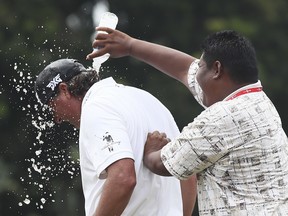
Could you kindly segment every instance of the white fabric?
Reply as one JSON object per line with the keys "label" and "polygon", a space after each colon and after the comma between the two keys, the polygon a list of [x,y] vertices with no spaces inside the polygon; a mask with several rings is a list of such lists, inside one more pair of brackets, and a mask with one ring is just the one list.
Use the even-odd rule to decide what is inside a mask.
{"label": "white fabric", "polygon": [[[200,215],[217,215],[221,216],[240,215],[267,215],[288,215],[288,146],[287,137],[282,128],[281,121],[276,109],[264,92],[260,91],[241,95],[231,100],[224,100],[209,107],[198,116],[184,129],[179,137],[164,147],[160,153],[165,166],[171,174],[180,179],[185,179],[197,172],[198,182],[198,202]],[[240,90],[262,86],[259,81],[258,83],[246,86],[233,93],[234,95]]]}
{"label": "white fabric", "polygon": [[83,100],[82,108],[79,143],[80,153],[80,162],[83,187],[85,198],[85,208],[87,216],[91,216],[95,210],[100,197],[104,182],[106,177],[105,168],[114,162],[122,158],[132,158],[135,162],[135,166],[137,178],[137,183],[129,203],[123,214],[124,215],[147,216],[173,216],[182,215],[182,204],[180,186],[180,182],[176,178],[170,177],[161,177],[150,172],[147,168],[143,166],[143,149],[148,133],[157,130],[166,132],[168,137],[174,137],[178,135],[179,131],[173,118],[169,111],[155,98],[150,94],[142,90],[117,84],[112,78],[108,78],[94,84],[89,90]]}
{"label": "white fabric", "polygon": [[198,82],[196,78],[196,74],[199,68],[199,59],[194,60],[190,66],[188,76],[187,78],[188,80],[189,89],[198,103],[204,108],[206,109],[206,107],[203,103],[203,91]]}

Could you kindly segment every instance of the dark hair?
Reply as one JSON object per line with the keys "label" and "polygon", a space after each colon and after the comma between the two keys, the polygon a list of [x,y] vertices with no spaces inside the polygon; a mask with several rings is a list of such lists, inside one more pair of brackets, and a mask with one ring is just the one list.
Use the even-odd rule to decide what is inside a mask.
{"label": "dark hair", "polygon": [[230,30],[224,30],[210,35],[204,40],[201,47],[203,52],[203,58],[206,63],[209,69],[215,61],[220,61],[222,66],[226,68],[232,80],[237,83],[254,83],[258,81],[258,72],[256,56],[255,50],[253,46],[248,39],[240,35],[236,31]]}
{"label": "dark hair", "polygon": [[82,71],[81,73],[75,76],[70,80],[67,82],[65,83],[68,85],[68,89],[73,96],[80,97],[78,96],[83,97],[85,94],[94,83],[98,82],[100,78],[98,73],[93,69],[92,68],[90,69],[85,70],[87,71]]}

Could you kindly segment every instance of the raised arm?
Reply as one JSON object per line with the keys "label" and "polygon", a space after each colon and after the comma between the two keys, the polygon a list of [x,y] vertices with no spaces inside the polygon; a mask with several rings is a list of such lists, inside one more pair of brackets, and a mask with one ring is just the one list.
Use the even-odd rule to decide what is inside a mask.
{"label": "raised arm", "polygon": [[98,27],[97,30],[106,32],[109,34],[101,33],[97,34],[96,38],[93,43],[93,47],[102,47],[101,49],[88,55],[86,59],[91,59],[95,57],[100,56],[106,53],[110,54],[112,58],[117,58],[125,56],[129,56],[133,57],[150,65],[154,67],[160,71],[176,79],[181,82],[186,86],[188,86],[187,79],[187,74],[189,67],[195,58],[187,54],[177,50],[157,44],[137,39],[134,38],[120,31],[111,29],[104,27]]}

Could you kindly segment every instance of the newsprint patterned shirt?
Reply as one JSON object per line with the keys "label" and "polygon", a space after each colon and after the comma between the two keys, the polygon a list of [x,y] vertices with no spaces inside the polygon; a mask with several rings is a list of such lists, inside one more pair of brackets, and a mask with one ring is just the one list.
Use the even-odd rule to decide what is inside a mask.
{"label": "newsprint patterned shirt", "polygon": [[[243,90],[261,88],[260,80],[259,82],[240,89],[222,101],[214,104],[206,109],[187,126],[183,130],[180,136],[164,147],[161,152],[162,161],[169,172],[179,179],[185,179],[197,172],[198,186],[198,202],[200,215],[217,215],[226,216],[235,215],[239,216],[254,215],[264,216],[271,215],[288,216],[288,148],[287,137],[282,128],[280,117],[272,103],[262,90],[243,94]],[[194,61],[189,70],[189,80],[191,92],[195,94],[194,87],[194,78],[198,68],[198,62]]]}

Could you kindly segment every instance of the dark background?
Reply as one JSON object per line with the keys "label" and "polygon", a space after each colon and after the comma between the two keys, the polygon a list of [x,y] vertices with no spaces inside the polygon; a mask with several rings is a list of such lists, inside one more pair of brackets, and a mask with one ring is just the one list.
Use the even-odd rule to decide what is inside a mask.
{"label": "dark background", "polygon": [[[50,127],[44,123],[47,117],[36,102],[33,86],[36,75],[50,62],[59,58],[78,58],[85,66],[91,66],[91,62],[84,59],[90,51],[94,30],[92,15],[92,7],[101,1],[35,0],[0,0],[0,152],[0,216],[42,216],[47,215],[62,216],[75,215],[84,216],[84,202],[79,171],[77,131],[67,124]],[[250,39],[256,48],[259,65],[260,77],[265,91],[274,103],[282,119],[283,126],[286,132],[288,128],[288,102],[287,74],[288,38],[288,2],[284,0],[244,0],[240,1],[208,0],[199,1],[193,0],[127,0],[117,1],[109,1],[109,10],[119,17],[118,28],[134,37],[175,48],[200,58],[200,43],[207,34],[224,29],[235,29]],[[100,73],[104,77],[113,75],[118,82],[142,88],[149,91],[161,100],[171,111],[180,129],[193,120],[202,110],[187,89],[178,82],[158,72],[151,67],[128,57],[120,59],[111,59],[104,64],[104,70]],[[192,215],[197,215],[197,211]]]}

